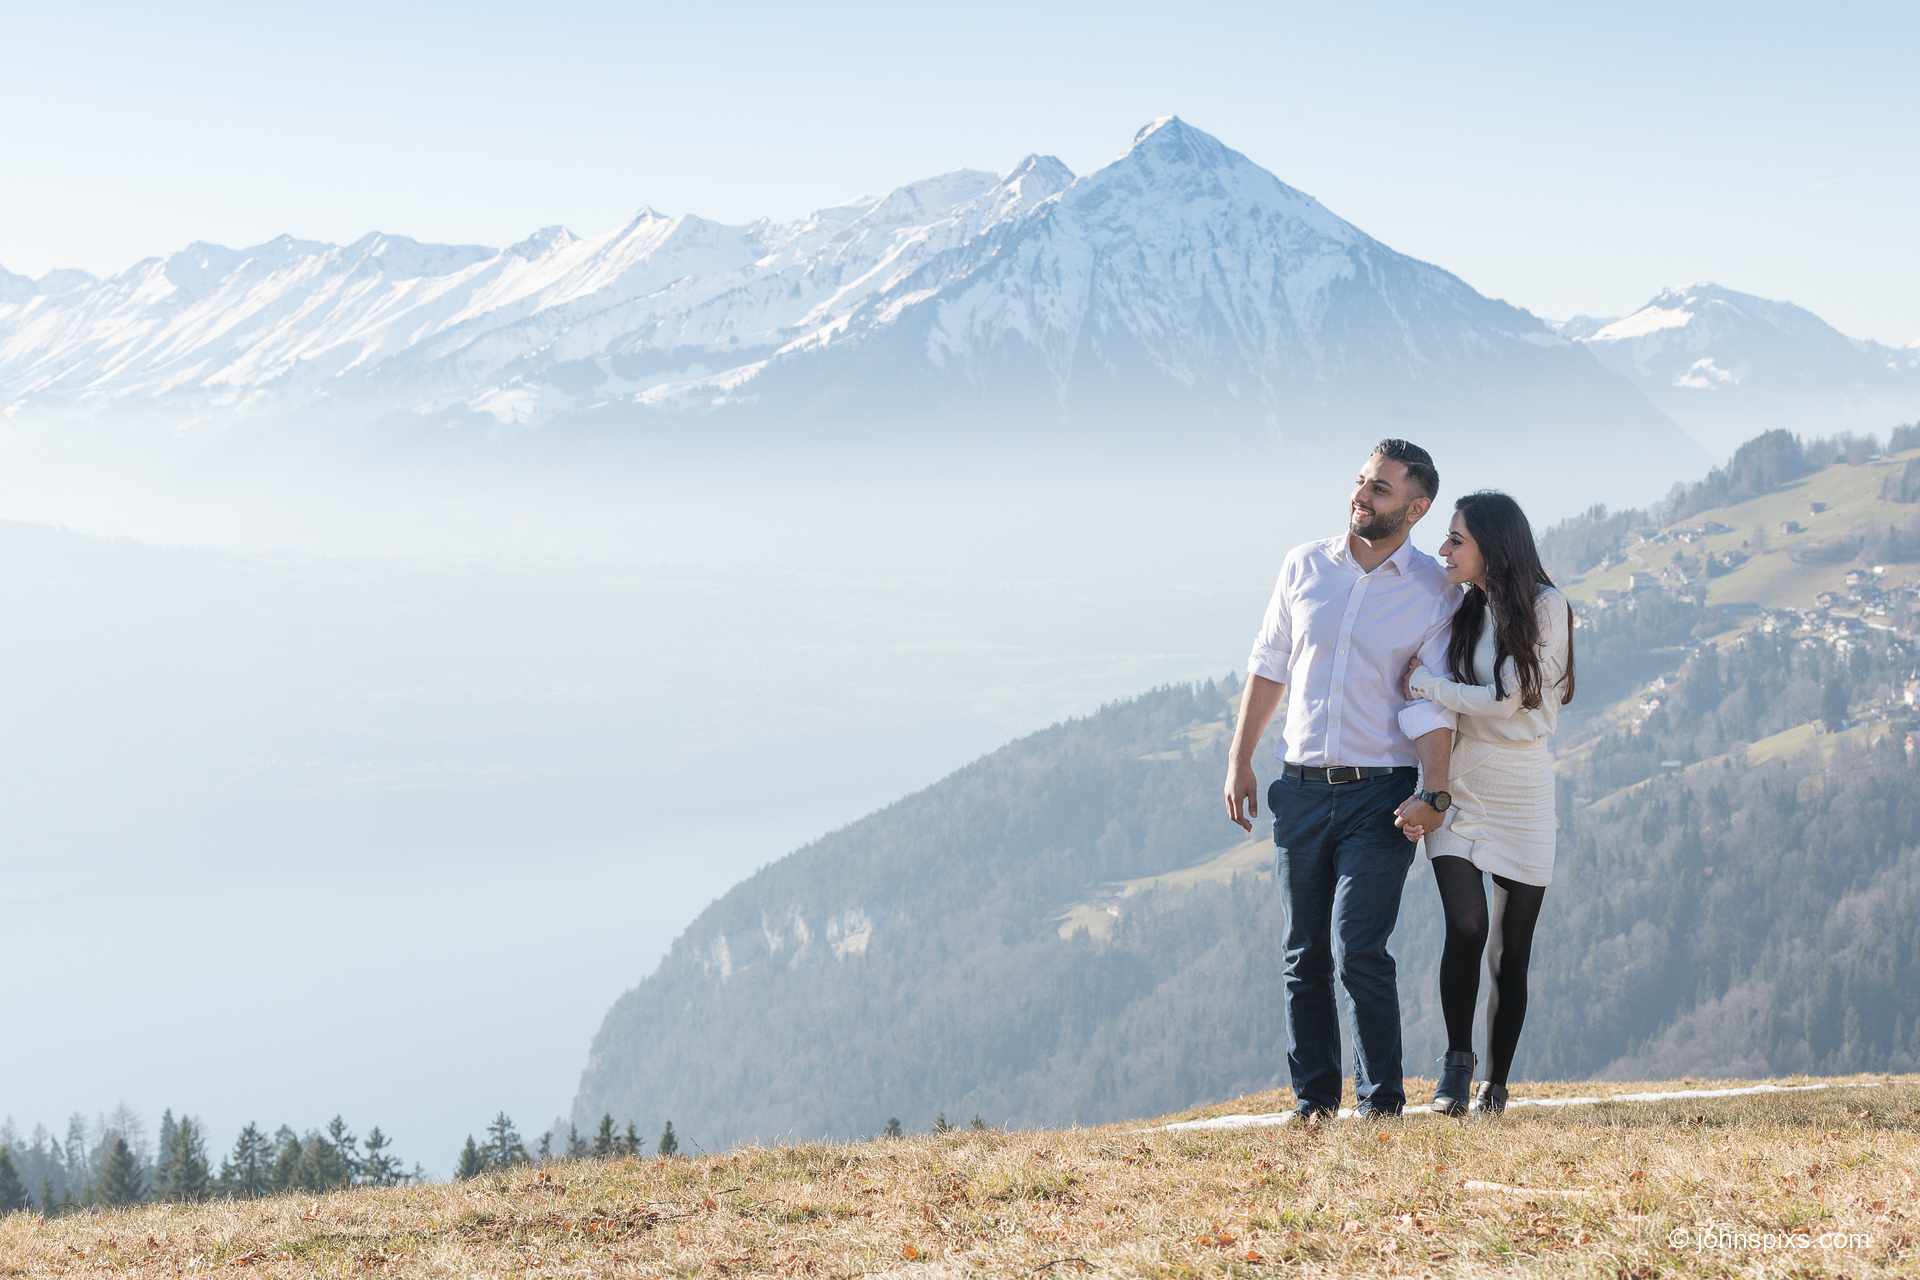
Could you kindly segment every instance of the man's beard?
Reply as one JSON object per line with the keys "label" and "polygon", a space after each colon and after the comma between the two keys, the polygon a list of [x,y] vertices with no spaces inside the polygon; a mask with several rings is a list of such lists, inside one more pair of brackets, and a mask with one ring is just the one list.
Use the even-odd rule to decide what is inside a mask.
{"label": "man's beard", "polygon": [[1393,512],[1382,512],[1377,509],[1365,523],[1353,523],[1350,528],[1355,536],[1371,541],[1393,536],[1401,530],[1406,520],[1407,508],[1403,507]]}

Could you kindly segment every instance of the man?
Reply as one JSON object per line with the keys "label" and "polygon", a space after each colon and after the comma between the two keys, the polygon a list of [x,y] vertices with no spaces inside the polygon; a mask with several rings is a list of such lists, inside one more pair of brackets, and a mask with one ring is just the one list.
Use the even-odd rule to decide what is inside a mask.
{"label": "man", "polygon": [[1401,439],[1380,441],[1355,480],[1346,535],[1297,547],[1286,558],[1251,655],[1224,787],[1228,817],[1250,832],[1257,807],[1253,751],[1283,698],[1287,705],[1281,748],[1282,771],[1267,790],[1277,849],[1276,867],[1287,909],[1284,975],[1289,1068],[1299,1117],[1310,1120],[1337,1113],[1341,1085],[1340,1044],[1333,980],[1336,968],[1353,1005],[1357,1112],[1364,1116],[1398,1115],[1405,1106],[1396,965],[1387,948],[1414,853],[1413,831],[1439,828],[1450,798],[1446,793],[1451,734],[1446,714],[1429,702],[1407,703],[1400,680],[1410,656],[1448,627],[1459,598],[1436,560],[1412,547],[1408,534],[1433,505],[1438,477],[1428,452]]}

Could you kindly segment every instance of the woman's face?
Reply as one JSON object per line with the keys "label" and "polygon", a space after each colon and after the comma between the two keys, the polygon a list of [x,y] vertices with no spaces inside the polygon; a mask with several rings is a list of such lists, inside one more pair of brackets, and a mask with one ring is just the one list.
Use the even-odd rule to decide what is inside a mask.
{"label": "woman's face", "polygon": [[1447,567],[1449,584],[1457,585],[1473,583],[1484,586],[1485,564],[1479,547],[1468,530],[1463,513],[1456,511],[1453,515],[1448,534],[1439,552],[1440,558]]}

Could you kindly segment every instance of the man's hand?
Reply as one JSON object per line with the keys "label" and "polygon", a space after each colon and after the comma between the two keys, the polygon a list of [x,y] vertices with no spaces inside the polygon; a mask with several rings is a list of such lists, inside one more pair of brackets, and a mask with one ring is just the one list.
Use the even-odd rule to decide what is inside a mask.
{"label": "man's hand", "polygon": [[1253,828],[1251,819],[1257,815],[1257,781],[1250,763],[1235,760],[1231,762],[1224,789],[1224,796],[1228,817],[1250,834]]}
{"label": "man's hand", "polygon": [[1426,834],[1439,828],[1444,820],[1443,815],[1429,804],[1415,796],[1405,801],[1395,810],[1395,826],[1400,829],[1410,842],[1417,842]]}
{"label": "man's hand", "polygon": [[1423,666],[1420,656],[1416,653],[1409,661],[1401,676],[1401,693],[1404,700],[1413,701],[1416,696],[1411,689],[1411,676]]}

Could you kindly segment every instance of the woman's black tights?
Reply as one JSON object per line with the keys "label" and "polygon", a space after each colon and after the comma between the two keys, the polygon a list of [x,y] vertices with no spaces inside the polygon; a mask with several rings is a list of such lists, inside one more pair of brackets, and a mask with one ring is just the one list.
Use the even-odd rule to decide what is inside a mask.
{"label": "woman's black tights", "polygon": [[1529,961],[1534,930],[1544,898],[1545,886],[1528,885],[1494,873],[1492,928],[1481,871],[1463,856],[1441,855],[1431,860],[1445,915],[1446,933],[1440,968],[1440,992],[1450,1051],[1470,1051],[1482,955],[1486,957],[1492,983],[1488,1007],[1488,1081],[1505,1086],[1525,1015]]}

